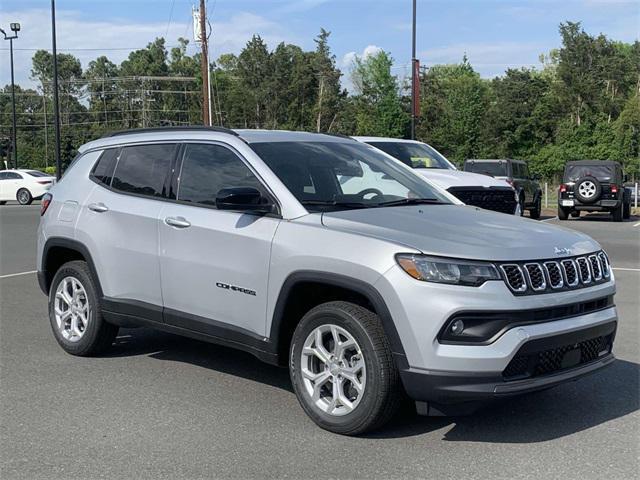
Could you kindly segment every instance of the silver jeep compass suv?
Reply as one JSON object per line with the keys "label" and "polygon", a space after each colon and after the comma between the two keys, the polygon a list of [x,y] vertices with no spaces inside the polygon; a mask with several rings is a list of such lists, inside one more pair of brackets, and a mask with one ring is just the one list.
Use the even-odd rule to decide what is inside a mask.
{"label": "silver jeep compass suv", "polygon": [[602,247],[586,235],[526,219],[466,206],[401,163],[365,144],[337,136],[296,132],[177,128],[116,133],[84,145],[72,166],[44,198],[38,236],[39,283],[49,299],[49,318],[56,339],[65,351],[80,356],[96,354],[111,345],[120,327],[147,326],[248,351],[266,362],[289,367],[293,387],[303,409],[322,428],[351,436],[382,426],[394,413],[405,395],[414,400],[420,414],[440,414],[464,410],[483,401],[543,389],[595,371],[613,362],[612,348],[617,322],[613,273]]}

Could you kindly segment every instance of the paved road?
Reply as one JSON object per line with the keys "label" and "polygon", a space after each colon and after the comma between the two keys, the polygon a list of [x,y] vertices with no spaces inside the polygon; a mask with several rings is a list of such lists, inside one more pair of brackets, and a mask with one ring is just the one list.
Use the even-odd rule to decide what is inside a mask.
{"label": "paved road", "polygon": [[[63,353],[51,335],[46,317],[46,303],[33,274],[1,278],[5,275],[34,269],[35,230],[38,208],[0,207],[0,475],[1,479],[178,478],[506,478],[632,478],[640,470],[640,400],[639,301],[640,270],[616,270],[619,287],[617,302],[622,317],[615,350],[619,360],[609,369],[575,383],[500,404],[466,418],[425,418],[405,415],[383,431],[364,438],[345,438],[316,429],[297,405],[285,370],[262,364],[248,354],[144,329],[122,331],[112,354],[101,358],[76,358]],[[640,227],[631,222],[616,224],[591,218],[561,223],[594,236],[608,251],[616,267],[640,269]]]}

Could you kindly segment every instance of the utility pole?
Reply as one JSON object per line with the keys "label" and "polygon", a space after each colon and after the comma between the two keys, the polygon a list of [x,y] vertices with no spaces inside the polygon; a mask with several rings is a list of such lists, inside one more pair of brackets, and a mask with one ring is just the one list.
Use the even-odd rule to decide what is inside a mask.
{"label": "utility pole", "polygon": [[412,72],[411,90],[412,98],[411,131],[411,139],[415,139],[415,129],[416,119],[419,114],[418,112],[419,106],[419,95],[418,91],[419,85],[419,62],[416,56],[416,0],[413,0],[412,38],[412,62],[411,60]]}
{"label": "utility pole", "polygon": [[56,171],[56,177],[59,181],[61,177],[61,156],[60,133],[60,117],[58,91],[57,53],[56,42],[56,32],[55,9],[55,0],[51,0],[52,39],[53,80],[53,91],[55,135],[55,149]]}
{"label": "utility pole", "polygon": [[209,93],[209,72],[207,36],[207,28],[205,4],[205,0],[200,0],[199,18],[201,51],[201,63],[202,85],[203,98],[202,109],[203,122],[206,127],[211,125],[210,119]]}
{"label": "utility pole", "polygon": [[15,92],[14,71],[13,42],[13,40],[18,38],[18,31],[20,31],[20,23],[11,23],[10,28],[13,33],[13,36],[8,36],[4,30],[0,28],[0,32],[4,35],[4,39],[10,41],[10,62],[12,94],[12,121],[13,131],[12,142],[14,161],[14,168],[18,170],[18,158],[17,135],[16,108]]}

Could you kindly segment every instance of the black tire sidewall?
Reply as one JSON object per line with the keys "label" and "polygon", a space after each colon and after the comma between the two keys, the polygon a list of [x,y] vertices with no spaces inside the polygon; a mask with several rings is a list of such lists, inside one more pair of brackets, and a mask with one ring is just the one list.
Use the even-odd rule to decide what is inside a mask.
{"label": "black tire sidewall", "polygon": [[[87,355],[91,351],[98,340],[100,333],[100,328],[102,321],[99,311],[99,301],[95,285],[87,266],[85,262],[79,261],[73,261],[62,266],[56,273],[52,282],[49,294],[49,319],[54,336],[61,347],[67,352],[74,355]],[[65,339],[60,333],[58,329],[55,317],[55,294],[60,281],[67,277],[75,277],[84,287],[89,303],[88,324],[87,329],[80,340],[76,342],[71,342]]]}
{"label": "black tire sidewall", "polygon": [[[383,373],[373,346],[373,340],[368,332],[359,322],[346,312],[328,306],[322,309],[314,309],[304,316],[294,334],[290,351],[289,366],[292,384],[299,402],[305,412],[321,427],[337,433],[352,434],[361,425],[368,423],[368,419],[380,408],[378,404],[379,394],[384,382]],[[366,382],[364,396],[353,412],[342,416],[332,416],[320,410],[311,403],[303,383],[302,377],[299,373],[300,367],[301,352],[304,342],[311,331],[317,327],[326,324],[335,324],[347,330],[355,339],[359,345],[363,354],[366,368]]]}
{"label": "black tire sidewall", "polygon": [[[581,178],[576,181],[574,189],[574,195],[581,203],[586,204],[590,204],[596,202],[601,196],[602,192],[602,188],[600,182],[594,177],[590,176],[586,176]],[[580,196],[579,188],[582,183],[588,181],[590,181],[595,185],[596,191],[594,195],[589,198],[584,198],[581,194]]]}

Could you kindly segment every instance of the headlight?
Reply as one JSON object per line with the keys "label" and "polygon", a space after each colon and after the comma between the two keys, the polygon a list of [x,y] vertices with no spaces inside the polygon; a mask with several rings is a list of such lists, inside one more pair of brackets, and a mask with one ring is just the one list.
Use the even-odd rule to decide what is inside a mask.
{"label": "headlight", "polygon": [[396,259],[398,263],[404,271],[414,278],[423,281],[448,284],[471,286],[481,286],[485,281],[492,280],[500,280],[501,278],[497,270],[494,265],[490,263],[433,257],[416,254],[397,254]]}

